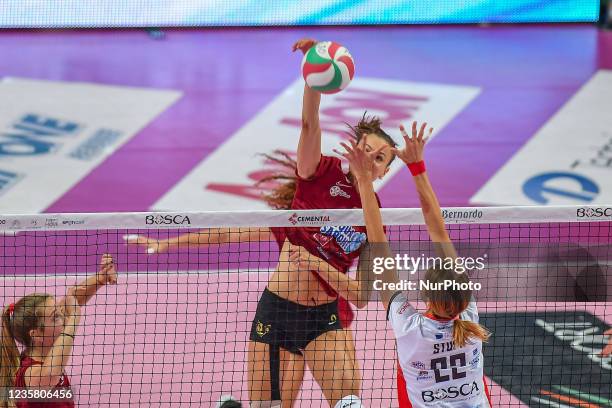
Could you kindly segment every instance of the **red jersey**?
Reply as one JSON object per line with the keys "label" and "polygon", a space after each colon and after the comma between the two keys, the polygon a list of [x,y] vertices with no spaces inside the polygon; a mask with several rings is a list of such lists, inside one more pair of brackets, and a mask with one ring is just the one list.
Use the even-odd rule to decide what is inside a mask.
{"label": "red jersey", "polygon": [[[338,312],[340,321],[343,328],[347,328],[351,325],[354,318],[354,313],[348,301],[342,297],[338,297]],[[286,237],[285,229],[282,227],[271,227],[270,229],[277,244],[281,250]],[[316,274],[318,280],[321,282],[323,280]],[[323,281],[323,284],[327,285],[327,283]]]}
{"label": "red jersey", "polygon": [[[75,406],[74,401],[70,400],[54,401],[45,402],[35,401],[20,400],[16,402],[16,408],[74,408]],[[25,372],[33,365],[42,365],[44,362],[37,361],[27,356],[21,358],[20,367],[16,373],[15,384],[15,388],[27,388],[25,380]],[[61,388],[67,388],[71,386],[67,375],[65,373],[58,379],[58,383],[54,387]]]}
{"label": "red jersey", "polygon": [[[316,171],[310,178],[306,179],[297,176],[296,191],[292,204],[292,209],[301,210],[324,209],[347,209],[362,208],[360,197],[356,189],[342,170],[340,159],[322,155]],[[366,229],[362,226],[324,226],[322,227],[311,227],[289,228],[285,229],[287,237],[292,244],[302,246],[312,254],[321,258],[341,272],[346,273],[355,259],[359,256],[361,247],[366,241]],[[347,301],[339,297],[339,313],[344,316],[343,327],[348,327],[353,319],[353,312]],[[335,290],[313,270],[313,272],[328,295],[337,296]]]}

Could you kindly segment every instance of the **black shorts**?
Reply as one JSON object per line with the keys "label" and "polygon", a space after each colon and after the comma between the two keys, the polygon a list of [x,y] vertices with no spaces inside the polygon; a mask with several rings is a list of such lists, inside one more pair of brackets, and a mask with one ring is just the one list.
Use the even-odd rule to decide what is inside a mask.
{"label": "black shorts", "polygon": [[326,304],[311,307],[298,304],[282,298],[266,288],[259,301],[251,329],[250,340],[261,343],[278,346],[295,354],[301,354],[308,344],[325,332],[343,329],[339,320],[337,300]]}

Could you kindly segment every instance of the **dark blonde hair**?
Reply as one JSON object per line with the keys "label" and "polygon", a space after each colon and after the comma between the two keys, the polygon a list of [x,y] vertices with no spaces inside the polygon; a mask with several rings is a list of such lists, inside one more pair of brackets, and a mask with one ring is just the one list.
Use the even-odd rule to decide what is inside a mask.
{"label": "dark blonde hair", "polygon": [[[25,296],[13,305],[5,308],[2,314],[2,336],[0,348],[0,387],[10,387],[14,386],[15,376],[20,364],[20,354],[17,342],[26,348],[31,347],[32,339],[30,334],[30,330],[42,328],[42,322],[44,318],[44,305],[52,295],[35,293]],[[7,402],[2,402],[0,406],[5,407],[9,406]]]}
{"label": "dark blonde hair", "polygon": [[[271,191],[271,192],[263,195],[264,201],[271,207],[275,209],[290,209],[295,194],[297,177],[296,176],[297,164],[296,160],[284,152],[277,150],[270,154],[262,154],[263,157],[279,165],[284,168],[279,173],[263,178],[256,183],[258,186],[264,183],[271,182],[276,182],[280,184]],[[397,145],[393,138],[382,129],[382,122],[377,116],[368,116],[366,111],[363,116],[356,126],[346,124],[350,131],[346,132],[359,143],[364,134],[374,134],[381,138],[392,147],[396,147]],[[388,164],[392,163],[395,158],[394,154]]]}
{"label": "dark blonde hair", "polygon": [[[464,347],[470,338],[475,338],[480,340],[486,342],[490,336],[489,330],[477,323],[457,318],[469,305],[472,295],[472,290],[461,290],[450,288],[451,289],[433,290],[423,290],[422,293],[425,299],[428,303],[429,309],[436,317],[446,320],[450,320],[454,319],[453,334],[453,341],[457,347]],[[442,284],[446,281],[453,281],[459,284],[465,284],[469,283],[469,277],[464,273],[460,274],[449,268],[429,268],[425,275],[425,280],[431,284]]]}

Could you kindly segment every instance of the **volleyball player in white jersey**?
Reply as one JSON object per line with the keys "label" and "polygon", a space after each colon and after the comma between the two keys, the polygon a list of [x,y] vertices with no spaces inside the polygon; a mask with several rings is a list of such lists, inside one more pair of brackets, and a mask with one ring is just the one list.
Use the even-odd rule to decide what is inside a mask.
{"label": "volleyball player in white jersey", "polygon": [[[482,344],[490,335],[478,322],[478,311],[470,290],[449,290],[423,292],[427,302],[427,311],[422,314],[416,311],[407,299],[406,293],[386,290],[380,292],[382,302],[387,310],[388,319],[396,336],[398,359],[406,382],[407,401],[402,402],[402,407],[445,407],[478,408],[491,406],[484,379]],[[406,144],[405,149],[394,151],[408,166],[413,176],[429,235],[440,257],[456,259],[457,255],[445,227],[438,201],[429,181],[422,158],[426,140],[423,136],[425,125],[418,132],[414,122],[411,139],[401,127]],[[365,217],[368,240],[378,254],[392,258],[372,184],[373,157],[363,149],[365,141],[359,144],[343,145],[347,152],[342,155],[349,161],[356,175]],[[469,283],[467,274],[460,274],[450,269],[429,269],[423,280],[432,283],[448,282]],[[380,279],[385,283],[394,283],[398,281],[396,269],[388,269],[374,279]]]}

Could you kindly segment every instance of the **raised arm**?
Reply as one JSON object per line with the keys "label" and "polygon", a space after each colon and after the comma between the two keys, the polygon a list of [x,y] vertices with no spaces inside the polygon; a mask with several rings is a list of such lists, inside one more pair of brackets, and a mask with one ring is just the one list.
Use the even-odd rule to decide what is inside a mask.
{"label": "raised arm", "polygon": [[413,122],[412,127],[412,137],[409,137],[403,126],[399,126],[405,141],[405,147],[402,149],[394,149],[394,153],[403,161],[407,164],[412,174],[421,206],[422,211],[429,235],[439,256],[455,258],[457,257],[456,251],[450,239],[446,229],[437,197],[432,187],[425,169],[423,158],[423,151],[426,142],[433,129],[429,129],[428,136],[424,137],[425,130],[427,126],[425,122],[417,133],[417,122]]}
{"label": "raised arm", "polygon": [[117,284],[117,274],[112,256],[108,254],[104,254],[101,259],[100,268],[96,274],[90,276],[73,287],[72,292],[78,303],[81,306],[85,305],[97,292],[101,287],[107,284]]}
{"label": "raised arm", "polygon": [[58,378],[63,375],[64,369],[72,353],[73,341],[78,326],[80,322],[80,307],[74,293],[75,288],[71,288],[66,296],[64,304],[64,326],[61,334],[58,336],[50,350],[44,359],[42,365],[33,365],[26,373],[25,379],[27,387],[51,387],[57,384]]}
{"label": "raised arm", "polygon": [[148,254],[158,253],[162,253],[179,248],[190,247],[197,247],[218,244],[226,244],[246,242],[252,242],[269,241],[273,239],[271,229],[263,227],[264,228],[214,228],[204,229],[197,232],[188,233],[167,239],[162,240],[158,240],[141,235],[127,235],[123,237],[127,244],[146,246]]}
{"label": "raised arm", "polygon": [[[350,146],[344,143],[340,144],[345,148],[346,153],[341,153],[348,161],[357,182],[363,210],[369,246],[360,257],[365,257],[369,265],[369,273],[374,273],[371,261],[375,258],[393,258],[384,229],[380,210],[373,186],[374,159],[378,153],[384,146],[373,152],[364,152],[367,141],[365,134],[358,145],[351,139]],[[387,283],[394,283],[398,281],[397,272],[394,268],[385,269],[378,278]],[[386,309],[395,291],[385,289],[379,291],[382,302]],[[371,279],[367,279],[369,286]]]}
{"label": "raised arm", "polygon": [[[302,113],[302,123],[300,137],[297,152],[297,171],[299,176],[306,179],[311,177],[315,173],[320,160],[321,152],[321,130],[319,120],[320,93],[312,89],[305,85],[304,89]],[[293,44],[293,51],[300,50],[304,54],[317,42],[312,39],[302,39]]]}

